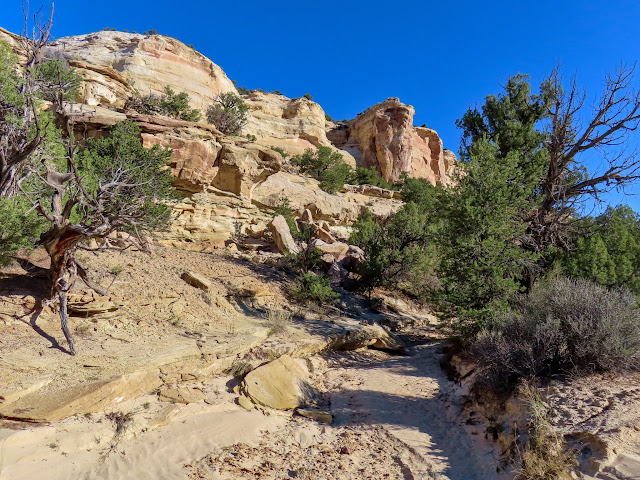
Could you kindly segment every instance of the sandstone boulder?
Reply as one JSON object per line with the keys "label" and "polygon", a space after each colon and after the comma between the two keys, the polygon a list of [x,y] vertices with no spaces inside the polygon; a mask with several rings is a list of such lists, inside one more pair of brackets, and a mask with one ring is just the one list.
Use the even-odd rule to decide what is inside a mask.
{"label": "sandstone boulder", "polygon": [[241,391],[255,403],[280,410],[288,410],[299,407],[309,399],[311,391],[308,381],[308,373],[288,355],[283,356],[250,372],[243,381]]}
{"label": "sandstone boulder", "polygon": [[194,287],[202,290],[207,291],[211,290],[212,286],[211,281],[204,276],[195,272],[187,271],[182,274],[182,278],[185,282]]}
{"label": "sandstone boulder", "polygon": [[352,350],[369,347],[396,352],[402,352],[405,347],[403,342],[394,335],[388,332],[378,324],[361,326],[346,328],[344,332],[334,336],[328,349],[340,351]]}
{"label": "sandstone boulder", "polygon": [[345,258],[349,250],[349,245],[341,242],[335,242],[330,244],[318,238],[312,241],[310,245],[311,248],[317,248],[324,253],[329,254],[333,256],[336,262],[338,262]]}
{"label": "sandstone boulder", "polygon": [[282,215],[277,215],[270,224],[270,229],[277,247],[280,252],[290,252],[296,254],[300,251],[292,236],[288,225],[285,219]]}

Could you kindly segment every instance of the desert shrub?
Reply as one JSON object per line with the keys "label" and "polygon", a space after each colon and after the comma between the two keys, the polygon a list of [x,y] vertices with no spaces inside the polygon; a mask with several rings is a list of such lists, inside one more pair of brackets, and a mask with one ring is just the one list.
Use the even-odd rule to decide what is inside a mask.
{"label": "desert shrub", "polygon": [[294,217],[293,211],[290,205],[290,201],[287,197],[283,197],[273,208],[273,217],[280,215],[284,217],[289,229],[294,236],[297,231],[296,224]]}
{"label": "desert shrub", "polygon": [[299,275],[295,281],[289,293],[297,300],[305,303],[311,301],[320,304],[335,304],[339,298],[339,294],[334,291],[330,284],[329,278],[323,275],[319,275],[310,271]]}
{"label": "desert shrub", "polygon": [[165,86],[165,90],[164,94],[160,95],[153,94],[143,95],[139,92],[134,90],[134,94],[129,98],[125,104],[125,109],[130,109],[142,114],[157,115],[165,115],[174,118],[187,121],[198,122],[201,116],[200,111],[189,106],[189,96],[186,92],[176,93],[168,86]]}
{"label": "desert shrub", "polygon": [[303,96],[304,98],[309,100],[313,100],[313,96],[311,94],[307,93],[306,92]]}
{"label": "desert shrub", "polygon": [[347,182],[353,185],[371,185],[380,187],[380,188],[396,190],[399,187],[386,181],[380,174],[374,166],[369,168],[357,167],[347,179]]}
{"label": "desert shrub", "polygon": [[247,134],[247,139],[251,142],[255,142],[257,140],[257,136],[251,134]]}
{"label": "desert shrub", "polygon": [[231,92],[220,94],[218,97],[215,104],[210,106],[207,110],[207,119],[209,123],[214,125],[219,131],[225,134],[236,134],[241,128],[245,126],[248,120],[249,108],[241,97]]}
{"label": "desert shrub", "polygon": [[529,421],[527,427],[527,441],[523,448],[519,450],[519,459],[520,467],[517,472],[516,480],[549,480],[572,479],[571,472],[576,464],[576,452],[567,447],[563,437],[551,424],[550,419],[553,413],[548,406],[542,399],[539,390],[528,384],[522,386],[520,392],[528,406],[529,414]]}
{"label": "desert shrub", "polygon": [[74,100],[79,95],[82,79],[68,64],[63,58],[53,58],[38,64],[36,71],[36,79],[39,84],[39,88],[38,95],[43,99],[52,102],[56,100],[58,95],[62,95],[63,100]]}
{"label": "desert shrub", "polygon": [[609,291],[591,281],[557,278],[551,281],[536,285],[528,294],[517,297],[510,310],[494,319],[495,326],[481,332],[475,341],[472,350],[489,375],[499,386],[514,386],[523,376],[550,377],[557,375],[617,371],[639,367],[640,356],[640,316],[634,295],[624,290]]}
{"label": "desert shrub", "polygon": [[291,163],[299,167],[301,172],[310,174],[313,177],[320,181],[320,188],[329,193],[333,194],[342,189],[346,180],[352,171],[351,167],[344,162],[341,154],[330,147],[326,146],[320,146],[315,152],[311,149],[307,149],[302,155],[297,155],[292,158]]}
{"label": "desert shrub", "polygon": [[328,121],[333,121],[332,117],[329,114],[325,114],[325,120]]}
{"label": "desert shrub", "polygon": [[147,36],[156,35],[158,34],[158,31],[154,28],[143,32],[143,34]]}
{"label": "desert shrub", "polygon": [[20,197],[12,197],[8,198],[0,198],[0,266],[6,266],[11,260],[13,255],[18,249],[27,248],[32,248],[35,244],[44,226],[44,224],[34,211],[29,211],[25,199]]}
{"label": "desert shrub", "polygon": [[432,227],[431,225],[430,210],[422,209],[418,204],[411,202],[405,205],[393,216],[385,219],[375,218],[369,210],[365,209],[354,224],[349,242],[362,248],[365,253],[365,259],[358,268],[360,278],[359,287],[371,293],[373,288],[379,286],[391,286],[406,285],[409,289],[409,293],[420,296],[435,282],[433,272],[436,262],[434,247],[429,240]]}
{"label": "desert shrub", "polygon": [[285,151],[282,147],[273,146],[269,148],[273,149],[272,150],[277,152],[280,153],[284,160],[285,159],[288,157],[289,157],[289,153]]}
{"label": "desert shrub", "polygon": [[286,333],[290,325],[292,317],[292,314],[289,312],[281,310],[269,309],[266,318],[266,322],[269,327],[268,336],[277,335]]}

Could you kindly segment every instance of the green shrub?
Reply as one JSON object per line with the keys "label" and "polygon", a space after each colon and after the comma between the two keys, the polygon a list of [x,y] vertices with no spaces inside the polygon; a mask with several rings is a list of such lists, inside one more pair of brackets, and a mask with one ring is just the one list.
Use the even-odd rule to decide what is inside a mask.
{"label": "green shrub", "polygon": [[348,177],[347,182],[353,185],[371,185],[390,190],[397,190],[399,187],[388,182],[382,177],[375,167],[373,166],[369,168],[357,167],[355,171]]}
{"label": "green shrub", "polygon": [[305,98],[311,101],[312,99],[313,101],[313,96],[311,94],[307,93],[306,93],[302,96]]}
{"label": "green shrub", "polygon": [[490,378],[501,386],[512,387],[522,378],[532,376],[549,378],[555,375],[617,371],[638,368],[640,359],[640,317],[635,298],[630,292],[623,290],[609,291],[588,280],[572,280],[558,278],[549,282],[536,285],[529,294],[517,297],[509,311],[494,319],[495,326],[480,333],[474,343],[472,350]]}
{"label": "green shrub", "polygon": [[185,91],[177,94],[168,86],[165,86],[165,93],[161,95],[152,94],[142,95],[134,89],[134,94],[129,98],[125,104],[125,109],[130,109],[142,114],[155,115],[165,115],[174,118],[187,121],[198,122],[201,116],[200,111],[189,106],[189,96]]}
{"label": "green shrub", "polygon": [[325,120],[328,121],[333,121],[333,120],[329,114],[325,114]]}
{"label": "green shrub", "polygon": [[241,97],[231,92],[220,94],[218,97],[215,104],[210,106],[207,111],[207,119],[209,123],[214,125],[219,131],[225,134],[236,134],[241,128],[245,126],[248,120],[249,108]]}
{"label": "green shrub", "polygon": [[66,61],[60,58],[53,58],[38,65],[36,71],[36,78],[39,84],[39,88],[38,95],[43,99],[52,102],[56,100],[58,95],[62,95],[63,100],[75,100],[79,94],[82,78],[68,65]]}
{"label": "green shrub", "polygon": [[310,174],[313,177],[320,181],[320,188],[329,193],[334,194],[342,189],[346,180],[353,170],[344,162],[341,154],[330,147],[326,146],[320,146],[315,152],[311,149],[307,149],[303,154],[292,157],[291,163],[299,167],[301,172]]}
{"label": "green shrub", "polygon": [[323,275],[319,275],[313,272],[305,272],[299,275],[290,291],[291,295],[298,300],[302,302],[307,302],[312,301],[319,304],[335,304],[339,298],[339,294],[334,291],[330,284],[329,278]]}
{"label": "green shrub", "polygon": [[19,197],[11,197],[9,198],[0,198],[0,266],[5,266],[10,263],[13,255],[18,249],[27,248],[33,248],[42,230],[44,225],[40,218],[33,212],[28,211],[26,199]]}
{"label": "green shrub", "polygon": [[257,136],[251,134],[247,134],[247,139],[251,142],[255,142],[257,140]]}
{"label": "green shrub", "polygon": [[238,86],[240,87],[236,87],[239,94],[242,95],[247,95],[251,93],[251,91],[245,87],[243,86]]}
{"label": "green shrub", "polygon": [[288,157],[289,157],[289,153],[285,151],[282,147],[273,146],[269,148],[273,149],[272,150],[277,152],[280,153],[284,160],[285,159]]}
{"label": "green shrub", "polygon": [[155,28],[147,31],[144,31],[143,34],[147,36],[156,35],[158,34],[158,32]]}

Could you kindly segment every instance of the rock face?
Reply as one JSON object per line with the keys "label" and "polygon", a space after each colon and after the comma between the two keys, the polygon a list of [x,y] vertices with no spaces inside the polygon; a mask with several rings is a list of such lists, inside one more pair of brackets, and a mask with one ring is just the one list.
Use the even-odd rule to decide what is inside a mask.
{"label": "rock face", "polygon": [[[307,149],[322,146],[333,146],[327,137],[325,113],[320,105],[304,97],[291,99],[283,95],[255,91],[244,97],[251,111],[247,126],[242,129],[244,133],[257,136],[257,144],[282,148],[292,156],[302,154]],[[345,162],[355,168],[355,160],[347,151],[340,151]]]}
{"label": "rock face", "polygon": [[[185,197],[174,205],[175,217],[169,231],[156,235],[156,242],[166,245],[200,251],[223,247],[234,234],[248,235],[259,243],[261,233],[268,231],[274,207],[287,197],[295,213],[300,214],[307,209],[322,228],[323,241],[334,243],[337,235],[348,235],[348,227],[366,206],[377,216],[389,216],[402,205],[399,193],[368,186],[348,187],[333,196],[321,190],[316,180],[295,174],[275,148],[280,147],[290,155],[300,154],[309,148],[332,146],[341,152],[345,161],[353,166],[376,166],[387,180],[396,180],[403,172],[427,178],[433,183],[444,183],[456,157],[444,149],[437,133],[430,129],[413,127],[413,108],[393,99],[378,104],[347,124],[337,124],[326,120],[322,106],[306,98],[291,99],[275,93],[253,92],[243,97],[250,109],[249,122],[239,136],[225,136],[211,125],[123,111],[122,107],[135,88],[142,93],[161,93],[166,86],[189,93],[192,107],[204,110],[220,93],[238,92],[219,66],[180,41],[164,36],[105,31],[60,39],[46,46],[45,56],[63,56],[84,80],[80,103],[67,103],[64,115],[73,118],[79,144],[89,138],[102,136],[109,127],[128,119],[140,126],[144,147],[158,145],[172,149],[171,167],[175,186]],[[0,28],[0,36],[20,55],[19,37]],[[256,141],[246,139],[247,134],[256,135]]]}
{"label": "rock face", "polygon": [[237,91],[221,68],[204,56],[176,39],[160,35],[145,35],[107,31],[103,31],[85,35],[61,38],[51,43],[45,51],[46,56],[60,55],[66,59],[84,79],[84,85],[82,102],[88,105],[105,105],[121,107],[135,88],[143,94],[152,93],[161,93],[167,84],[177,92],[187,91],[192,100],[192,106],[199,109],[205,109],[221,93]]}
{"label": "rock face", "polygon": [[308,373],[288,355],[284,355],[276,360],[255,369],[246,376],[242,384],[243,393],[256,403],[279,410],[289,410],[301,406],[308,398],[310,394],[310,388],[308,382]]}
{"label": "rock face", "polygon": [[385,101],[372,107],[346,125],[335,125],[328,133],[328,137],[337,147],[347,151],[355,158],[358,165],[369,168],[374,166],[387,181],[394,182],[398,180],[403,172],[412,177],[426,178],[433,184],[449,182],[448,174],[455,160],[455,155],[448,153],[446,162],[442,141],[434,130],[423,127],[413,127],[414,110],[412,106],[403,104],[396,98],[390,98]]}

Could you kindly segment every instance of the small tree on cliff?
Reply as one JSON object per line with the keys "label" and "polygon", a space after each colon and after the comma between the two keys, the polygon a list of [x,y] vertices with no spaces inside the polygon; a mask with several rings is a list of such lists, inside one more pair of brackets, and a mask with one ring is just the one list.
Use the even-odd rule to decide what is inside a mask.
{"label": "small tree on cliff", "polygon": [[351,175],[352,171],[351,167],[345,163],[341,154],[330,147],[324,146],[319,146],[317,150],[307,149],[303,154],[292,157],[291,163],[299,167],[301,172],[310,174],[313,177],[320,181],[320,188],[331,194],[333,194],[342,189],[347,178]]}
{"label": "small tree on cliff", "polygon": [[[77,155],[73,137],[73,124],[67,123],[67,138],[60,140],[55,149],[44,153],[31,167],[31,177],[23,186],[23,190],[41,216],[47,220],[49,227],[41,236],[41,242],[51,258],[50,277],[51,291],[48,303],[59,301],[62,327],[71,353],[75,354],[74,342],[67,323],[67,294],[72,287],[78,274],[93,288],[99,290],[88,278],[74,256],[81,243],[89,239],[105,239],[113,232],[128,232],[132,241],[142,245],[141,236],[148,231],[164,229],[170,218],[170,208],[161,201],[171,199],[173,193],[170,171],[167,166],[172,151],[156,146],[148,150],[141,145],[139,128],[132,122],[126,121],[113,127],[108,138],[90,139],[85,150]],[[103,242],[104,249],[109,242]]]}
{"label": "small tree on cliff", "polygon": [[208,122],[212,124],[222,133],[231,135],[236,133],[242,129],[248,122],[249,108],[241,97],[231,92],[225,93],[219,95],[214,105],[209,106],[206,113]]}

